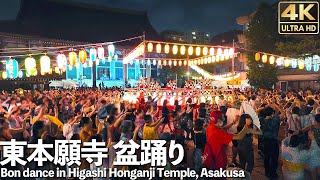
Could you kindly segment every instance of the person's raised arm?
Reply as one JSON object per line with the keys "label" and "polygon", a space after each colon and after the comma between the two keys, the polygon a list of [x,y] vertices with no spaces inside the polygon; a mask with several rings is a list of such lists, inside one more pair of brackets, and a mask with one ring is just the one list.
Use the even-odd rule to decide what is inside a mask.
{"label": "person's raised arm", "polygon": [[154,126],[156,130],[157,129],[158,129],[164,120],[166,118],[160,118],[162,119],[158,120],[158,123]]}
{"label": "person's raised arm", "polygon": [[116,119],[115,124],[114,122],[114,127],[118,127],[121,122],[125,119],[126,115],[127,114],[123,114],[123,115]]}

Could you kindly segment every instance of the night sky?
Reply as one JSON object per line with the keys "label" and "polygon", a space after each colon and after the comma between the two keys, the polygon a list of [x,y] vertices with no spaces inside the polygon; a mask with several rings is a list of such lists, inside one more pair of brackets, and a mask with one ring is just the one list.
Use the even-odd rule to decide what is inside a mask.
{"label": "night sky", "polygon": [[[208,32],[212,35],[234,29],[242,29],[236,22],[235,18],[239,16],[248,14],[256,9],[257,5],[262,2],[267,0],[63,0],[73,2],[75,5],[80,2],[83,3],[92,3],[101,6],[105,6],[142,11],[147,11],[150,21],[153,26],[159,33],[164,30],[191,31],[195,29],[206,32]],[[20,4],[20,0],[0,0],[0,20],[9,20],[15,18],[19,10]],[[277,0],[268,0],[269,3],[277,2]]]}

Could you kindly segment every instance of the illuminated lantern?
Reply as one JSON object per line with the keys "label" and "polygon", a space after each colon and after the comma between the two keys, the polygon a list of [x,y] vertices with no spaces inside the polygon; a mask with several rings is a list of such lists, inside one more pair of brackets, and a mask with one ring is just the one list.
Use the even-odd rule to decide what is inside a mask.
{"label": "illuminated lantern", "polygon": [[57,62],[58,68],[62,69],[65,68],[66,68],[67,64],[67,59],[65,55],[63,54],[59,54],[57,57]]}
{"label": "illuminated lantern", "polygon": [[216,55],[218,56],[212,56],[215,57],[215,61],[213,62],[219,62],[219,60],[220,56]]}
{"label": "illuminated lantern", "polygon": [[219,48],[217,50],[217,55],[222,55],[222,50],[223,49]]}
{"label": "illuminated lantern", "polygon": [[214,54],[214,48],[210,48],[210,53],[209,51],[210,56],[213,56]]}
{"label": "illuminated lantern", "polygon": [[153,65],[156,66],[156,63],[157,65],[155,58],[153,61]]}
{"label": "illuminated lantern", "polygon": [[211,63],[212,61],[212,57],[210,55],[208,58],[208,63]]}
{"label": "illuminated lantern", "polygon": [[173,62],[174,67],[175,66],[177,66],[177,61],[175,59]]}
{"label": "illuminated lantern", "polygon": [[291,65],[292,68],[297,68],[297,60],[292,60]]}
{"label": "illuminated lantern", "polygon": [[182,45],[180,48],[180,51],[181,55],[184,55],[186,50],[185,46]]}
{"label": "illuminated lantern", "polygon": [[270,56],[269,60],[270,64],[274,64],[275,60],[275,57],[274,56]]}
{"label": "illuminated lantern", "polygon": [[18,73],[18,77],[21,78],[23,77],[23,72],[20,70]]}
{"label": "illuminated lantern", "polygon": [[74,66],[76,65],[77,57],[77,56],[76,52],[73,51],[69,53],[69,65]]}
{"label": "illuminated lantern", "polygon": [[161,53],[161,44],[157,44],[156,47],[156,51],[157,53]]}
{"label": "illuminated lantern", "polygon": [[311,71],[312,67],[312,64],[311,63],[307,63],[306,65],[306,69],[307,71]]}
{"label": "illuminated lantern", "polygon": [[267,62],[267,55],[265,53],[262,57],[262,62],[265,63]]}
{"label": "illuminated lantern", "polygon": [[109,56],[113,57],[115,53],[115,48],[113,44],[110,44],[109,46],[108,44],[108,48]]}
{"label": "illuminated lantern", "polygon": [[40,60],[41,73],[49,73],[50,71],[50,67],[51,61],[49,57],[45,55],[41,57]]}
{"label": "illuminated lantern", "polygon": [[148,43],[147,48],[148,48],[148,52],[152,52],[153,50],[153,45],[150,41],[150,43]]}
{"label": "illuminated lantern", "polygon": [[167,61],[165,59],[163,62],[163,66],[166,66],[167,65]]}
{"label": "illuminated lantern", "polygon": [[189,60],[191,61],[188,61],[188,65],[190,66],[193,65],[193,61]]}
{"label": "illuminated lantern", "polygon": [[208,55],[208,49],[209,48],[205,47],[203,49],[203,55],[206,56]]}
{"label": "illuminated lantern", "polygon": [[188,65],[188,61],[186,60],[184,60],[184,66],[187,66]]}
{"label": "illuminated lantern", "polygon": [[289,59],[285,59],[284,61],[284,65],[285,67],[289,67],[290,63]]}
{"label": "illuminated lantern", "polygon": [[225,56],[229,56],[229,50],[228,49],[224,49],[223,55]]}
{"label": "illuminated lantern", "polygon": [[168,54],[170,50],[170,47],[167,43],[165,46],[165,53]]}
{"label": "illuminated lantern", "polygon": [[55,73],[58,73],[56,74],[60,73],[60,71],[59,67],[55,67]]}
{"label": "illuminated lantern", "polygon": [[225,60],[225,56],[223,54],[220,59],[222,60],[220,61],[224,61]]}
{"label": "illuminated lantern", "polygon": [[198,59],[197,64],[200,65],[201,63],[201,59]]}
{"label": "illuminated lantern", "polygon": [[158,60],[158,65],[161,66],[162,62],[161,64],[161,60]]}
{"label": "illuminated lantern", "polygon": [[147,60],[147,65],[150,65],[151,63],[150,59]]}
{"label": "illuminated lantern", "polygon": [[300,60],[299,63],[299,69],[304,69],[304,65],[305,65],[303,60]]}
{"label": "illuminated lantern", "polygon": [[79,59],[82,64],[86,63],[87,57],[87,52],[84,50],[80,50],[79,53]]}
{"label": "illuminated lantern", "polygon": [[201,48],[200,47],[196,47],[196,55],[199,56],[200,56],[201,52]]}
{"label": "illuminated lantern", "polygon": [[182,61],[179,61],[179,66],[182,66]]}
{"label": "illuminated lantern", "polygon": [[171,66],[172,65],[172,61],[170,60],[169,59],[168,65]]}
{"label": "illuminated lantern", "polygon": [[89,52],[90,58],[91,61],[95,61],[97,57],[97,52],[95,48],[91,48]]}
{"label": "illuminated lantern", "polygon": [[2,77],[3,79],[7,79],[7,74],[5,70],[3,73],[2,71]]}
{"label": "illuminated lantern", "polygon": [[276,63],[279,67],[280,66],[282,65],[282,58],[278,57],[280,58],[277,58]]}
{"label": "illuminated lantern", "polygon": [[52,68],[50,68],[49,74],[52,74]]}
{"label": "illuminated lantern", "polygon": [[204,64],[207,64],[208,62],[208,58],[204,58]]}
{"label": "illuminated lantern", "polygon": [[193,47],[191,45],[188,49],[188,55],[192,55],[193,53]]}
{"label": "illuminated lantern", "polygon": [[204,64],[204,58],[201,58],[201,64]]}
{"label": "illuminated lantern", "polygon": [[11,60],[7,60],[6,63],[6,69],[7,77],[10,78],[17,78],[18,76],[18,68],[19,70],[18,62],[14,59],[9,59]]}
{"label": "illuminated lantern", "polygon": [[258,61],[259,61],[261,57],[260,53],[257,52],[255,55],[255,60]]}
{"label": "illuminated lantern", "polygon": [[319,71],[319,64],[314,64],[314,71],[317,72]]}
{"label": "illuminated lantern", "polygon": [[232,57],[234,56],[234,50],[235,49],[231,48],[229,50],[229,56]]}
{"label": "illuminated lantern", "polygon": [[98,57],[101,61],[102,60],[105,58],[104,52],[104,48],[103,47],[99,47],[97,51]]}
{"label": "illuminated lantern", "polygon": [[194,60],[193,63],[195,65],[197,65],[197,60]]}
{"label": "illuminated lantern", "polygon": [[173,45],[173,47],[172,51],[175,56],[178,52],[178,46],[177,45]]}
{"label": "illuminated lantern", "polygon": [[111,62],[112,60],[112,56],[108,56],[108,62]]}

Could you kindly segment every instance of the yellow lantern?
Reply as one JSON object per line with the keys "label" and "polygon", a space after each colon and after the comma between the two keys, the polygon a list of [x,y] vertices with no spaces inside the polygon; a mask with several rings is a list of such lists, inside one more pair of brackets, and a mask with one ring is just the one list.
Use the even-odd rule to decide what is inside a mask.
{"label": "yellow lantern", "polygon": [[49,73],[50,71],[50,67],[51,61],[49,57],[45,55],[41,57],[40,60],[41,73]]}
{"label": "yellow lantern", "polygon": [[224,49],[223,55],[225,56],[229,56],[229,50],[228,49]]}
{"label": "yellow lantern", "polygon": [[161,66],[162,62],[161,64],[161,60],[158,60],[158,65]]}
{"label": "yellow lantern", "polygon": [[25,63],[26,75],[28,77],[32,76],[36,76],[37,74],[36,64],[36,60],[34,59],[35,58],[29,57],[25,59]]}
{"label": "yellow lantern", "polygon": [[267,62],[267,55],[265,53],[262,57],[262,62],[265,63]]}
{"label": "yellow lantern", "polygon": [[207,64],[208,60],[208,58],[204,58],[204,64]]}
{"label": "yellow lantern", "polygon": [[179,66],[182,66],[182,61],[179,61]]}
{"label": "yellow lantern", "polygon": [[3,79],[7,79],[7,72],[5,71],[2,72],[2,77]]}
{"label": "yellow lantern", "polygon": [[148,48],[148,52],[152,52],[153,50],[153,45],[150,41],[150,43],[148,43],[147,48]]}
{"label": "yellow lantern", "polygon": [[84,50],[80,50],[79,53],[79,59],[82,64],[86,63],[87,57],[87,52]]}
{"label": "yellow lantern", "polygon": [[260,53],[257,52],[255,55],[255,60],[258,61],[259,61],[261,57],[260,58]]}
{"label": "yellow lantern", "polygon": [[56,74],[60,73],[60,71],[59,67],[55,67],[55,73],[58,73]]}
{"label": "yellow lantern", "polygon": [[196,55],[199,56],[200,56],[201,52],[201,48],[200,47],[196,47]]}
{"label": "yellow lantern", "polygon": [[188,55],[192,55],[193,53],[193,47],[191,45],[188,49]]}
{"label": "yellow lantern", "polygon": [[166,66],[167,65],[167,61],[165,59],[163,62],[163,66]]}
{"label": "yellow lantern", "polygon": [[172,62],[173,61],[169,60],[168,65],[171,66],[172,66]]}
{"label": "yellow lantern", "polygon": [[303,60],[300,60],[299,63],[298,67],[299,65],[299,69],[302,69],[300,70],[304,69],[305,64]]}
{"label": "yellow lantern", "polygon": [[210,56],[212,56],[214,55],[214,48],[210,48],[210,54],[209,52]]}
{"label": "yellow lantern", "polygon": [[290,66],[290,62],[289,59],[285,59],[284,61],[284,65],[285,67],[289,67]]}
{"label": "yellow lantern", "polygon": [[218,48],[217,52],[217,56],[218,54],[219,56],[222,55],[222,49],[220,48]]}
{"label": "yellow lantern", "polygon": [[274,64],[275,60],[275,57],[274,56],[270,56],[269,60],[270,64]]}
{"label": "yellow lantern", "polygon": [[185,46],[183,44],[180,48],[180,51],[181,55],[184,55],[186,50]]}
{"label": "yellow lantern", "polygon": [[156,51],[157,53],[161,53],[161,44],[157,44],[156,47]]}
{"label": "yellow lantern", "polygon": [[52,74],[53,71],[51,67],[49,73],[50,74]]}
{"label": "yellow lantern", "polygon": [[212,57],[215,57],[215,62],[219,62],[220,58],[220,56],[217,55]]}
{"label": "yellow lantern", "polygon": [[177,66],[177,61],[175,59],[173,62],[174,67],[175,66]]}
{"label": "yellow lantern", "polygon": [[201,64],[204,64],[204,58],[201,58]]}
{"label": "yellow lantern", "polygon": [[170,47],[167,43],[165,46],[165,53],[168,54],[170,50]]}
{"label": "yellow lantern", "polygon": [[177,45],[173,45],[173,49],[172,50],[174,55],[176,55],[178,52],[178,46]]}
{"label": "yellow lantern", "polygon": [[203,50],[203,55],[206,56],[207,56],[208,52],[208,48],[206,47],[204,47]]}
{"label": "yellow lantern", "polygon": [[195,65],[197,65],[197,60],[194,60],[193,63]]}
{"label": "yellow lantern", "polygon": [[184,60],[184,66],[187,66],[188,64],[187,60]]}
{"label": "yellow lantern", "polygon": [[76,52],[73,51],[69,53],[69,58],[68,56],[69,60],[69,65],[71,66],[75,66],[76,64],[77,56]]}
{"label": "yellow lantern", "polygon": [[235,49],[231,48],[229,50],[229,56],[232,58],[234,55],[234,50]]}
{"label": "yellow lantern", "polygon": [[190,66],[193,65],[193,61],[189,60],[191,61],[188,61],[188,65]]}
{"label": "yellow lantern", "polygon": [[197,64],[200,65],[201,63],[201,59],[198,59],[198,60]]}
{"label": "yellow lantern", "polygon": [[210,55],[208,58],[208,63],[211,63],[212,61],[212,57]]}

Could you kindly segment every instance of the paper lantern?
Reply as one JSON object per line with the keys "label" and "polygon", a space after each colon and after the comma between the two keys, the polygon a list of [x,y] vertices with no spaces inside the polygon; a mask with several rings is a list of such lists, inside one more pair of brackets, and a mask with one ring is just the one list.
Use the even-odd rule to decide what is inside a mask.
{"label": "paper lantern", "polygon": [[220,55],[218,56],[222,55],[222,50],[223,49],[219,48],[217,50],[217,55]]}
{"label": "paper lantern", "polygon": [[168,54],[170,50],[170,47],[167,43],[165,46],[165,53]]}
{"label": "paper lantern", "polygon": [[229,50],[229,56],[232,58],[234,55],[234,50],[235,49],[231,48]]}
{"label": "paper lantern", "polygon": [[182,61],[179,61],[178,65],[179,63],[179,66],[182,66]]}
{"label": "paper lantern", "polygon": [[156,47],[156,51],[157,53],[161,53],[161,44],[157,44]]}
{"label": "paper lantern", "polygon": [[207,64],[208,62],[208,58],[204,58],[204,64]]}
{"label": "paper lantern", "polygon": [[220,58],[221,61],[224,61],[225,60],[225,56],[223,55],[221,55]]}
{"label": "paper lantern", "polygon": [[265,53],[262,57],[262,62],[265,63],[267,62],[267,55]]}
{"label": "paper lantern", "polygon": [[172,65],[172,61],[170,60],[169,59],[168,65],[171,66]]}
{"label": "paper lantern", "polygon": [[180,48],[180,53],[181,55],[185,55],[185,53],[186,49],[184,45],[183,44]]}
{"label": "paper lantern", "polygon": [[56,74],[60,73],[60,71],[59,67],[55,67],[55,73],[58,73]]}
{"label": "paper lantern", "polygon": [[[82,64],[86,63],[87,59],[87,52],[84,50],[80,50],[79,53],[79,60]],[[91,60],[91,57],[90,58]]]}
{"label": "paper lantern", "polygon": [[282,65],[282,58],[278,57],[280,58],[277,58],[276,63],[279,67],[280,66]]}
{"label": "paper lantern", "polygon": [[59,54],[57,57],[57,62],[58,68],[62,69],[65,68],[66,68],[67,64],[67,59],[65,55],[63,54]]}
{"label": "paper lantern", "polygon": [[188,65],[188,61],[186,60],[184,60],[184,66],[187,66]]}
{"label": "paper lantern", "polygon": [[270,56],[269,60],[270,64],[272,64],[273,65],[275,61],[275,57],[274,56]]}
{"label": "paper lantern", "polygon": [[203,55],[206,56],[208,55],[208,49],[209,48],[205,47],[203,49]]}
{"label": "paper lantern", "polygon": [[293,68],[297,68],[297,60],[292,60],[291,63],[291,67]]}
{"label": "paper lantern", "polygon": [[312,67],[312,64],[311,63],[307,63],[306,65],[306,69],[307,71],[311,71]]}
{"label": "paper lantern", "polygon": [[69,65],[74,66],[76,65],[77,57],[77,56],[76,52],[73,51],[69,53]]}
{"label": "paper lantern", "polygon": [[45,55],[41,57],[40,60],[41,73],[49,73],[50,71],[50,67],[51,61],[49,57]]}
{"label": "paper lantern", "polygon": [[5,70],[3,73],[2,71],[2,77],[3,79],[7,79],[7,74]]}
{"label": "paper lantern", "polygon": [[18,77],[21,78],[23,77],[23,72],[20,70],[18,73]]}
{"label": "paper lantern", "polygon": [[95,61],[97,57],[97,52],[95,48],[91,48],[89,52],[90,58],[91,61]]}
{"label": "paper lantern", "polygon": [[109,44],[111,45],[108,45],[108,50],[109,56],[113,57],[115,53],[115,48],[113,44]]}
{"label": "paper lantern", "polygon": [[208,58],[208,63],[211,63],[212,61],[212,57],[210,55]]}
{"label": "paper lantern", "polygon": [[173,62],[174,67],[175,66],[177,66],[177,61],[175,59]]}
{"label": "paper lantern", "polygon": [[173,45],[173,47],[172,51],[175,56],[178,52],[178,46],[177,45]]}
{"label": "paper lantern", "polygon": [[229,50],[228,49],[224,49],[223,54],[225,56],[229,56]]}
{"label": "paper lantern", "polygon": [[6,63],[6,69],[7,77],[10,78],[16,78],[18,77],[18,73],[19,69],[18,62],[14,59],[9,59],[11,60],[7,60]]}
{"label": "paper lantern", "polygon": [[191,61],[188,61],[188,65],[190,66],[193,65],[193,61],[189,60]]}
{"label": "paper lantern", "polygon": [[155,67],[157,63],[155,59],[153,60],[153,64]]}
{"label": "paper lantern", "polygon": [[220,58],[220,56],[216,55],[217,56],[212,56],[214,57],[214,61],[212,62],[219,62]]}
{"label": "paper lantern", "polygon": [[304,61],[302,60],[300,60],[299,63],[299,69],[302,69],[300,70],[304,69],[305,65]]}
{"label": "paper lantern", "polygon": [[204,58],[201,58],[201,64],[204,64]]}
{"label": "paper lantern", "polygon": [[199,56],[200,56],[201,52],[201,48],[200,47],[196,47],[196,55]]}
{"label": "paper lantern", "polygon": [[290,63],[289,59],[285,59],[284,61],[284,65],[285,67],[289,67]]}
{"label": "paper lantern", "polygon": [[209,51],[210,56],[213,56],[214,54],[214,48],[210,48],[210,53]]}
{"label": "paper lantern", "polygon": [[191,45],[188,49],[188,55],[193,55],[193,47]]}
{"label": "paper lantern", "polygon": [[26,75],[28,77],[32,76],[36,76],[37,75],[36,62],[34,58],[30,57],[29,57],[25,59],[25,63]]}
{"label": "paper lantern", "polygon": [[52,74],[53,71],[51,67],[49,73],[50,74]]}
{"label": "paper lantern", "polygon": [[197,65],[197,60],[194,60],[193,63],[195,65]]}
{"label": "paper lantern", "polygon": [[153,50],[153,45],[150,41],[147,45],[147,48],[148,52],[152,52]]}
{"label": "paper lantern", "polygon": [[162,62],[161,64],[161,60],[158,60],[158,65],[161,66]]}
{"label": "paper lantern", "polygon": [[167,65],[167,61],[165,59],[163,62],[163,66],[166,66]]}
{"label": "paper lantern", "polygon": [[261,57],[260,53],[257,52],[255,55],[255,60],[258,61],[259,61]]}
{"label": "paper lantern", "polygon": [[319,64],[314,64],[314,71],[317,72],[319,71]]}
{"label": "paper lantern", "polygon": [[151,65],[151,62],[149,58],[147,61],[147,65]]}
{"label": "paper lantern", "polygon": [[202,64],[201,63],[201,59],[198,59],[197,62],[198,65]]}
{"label": "paper lantern", "polygon": [[97,51],[98,57],[100,60],[104,59],[105,57],[104,52],[104,48],[103,47],[99,47]]}

